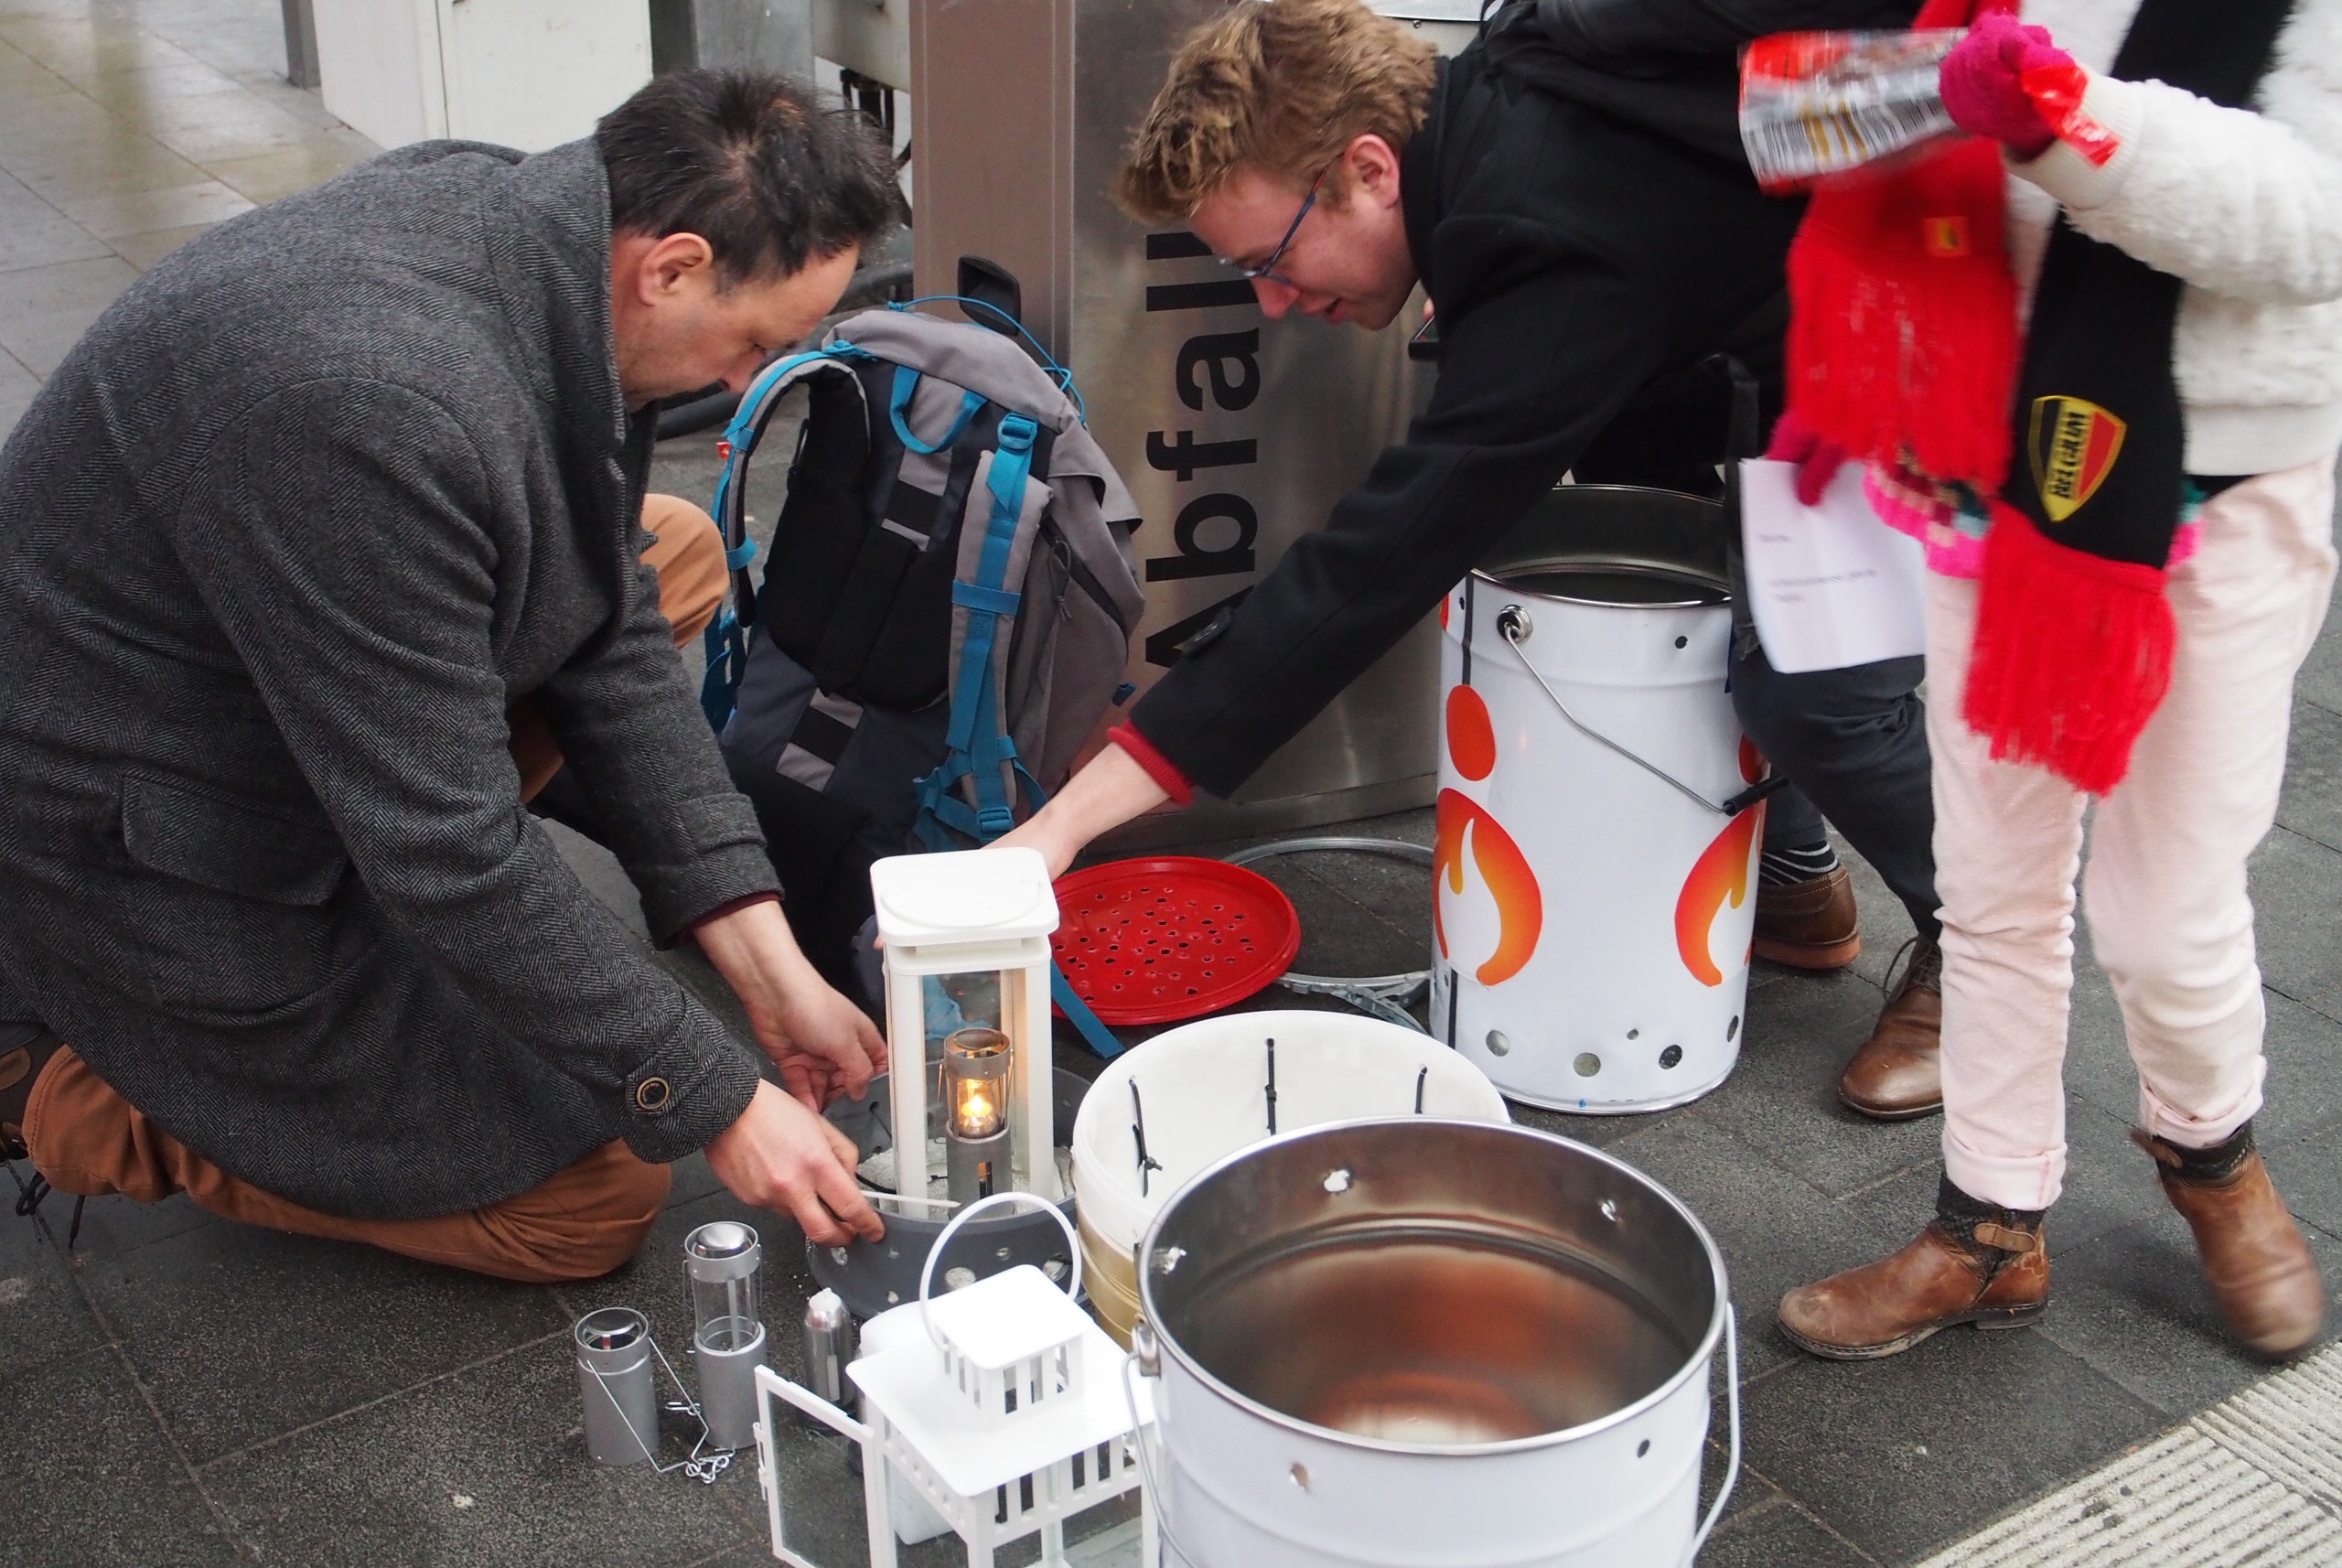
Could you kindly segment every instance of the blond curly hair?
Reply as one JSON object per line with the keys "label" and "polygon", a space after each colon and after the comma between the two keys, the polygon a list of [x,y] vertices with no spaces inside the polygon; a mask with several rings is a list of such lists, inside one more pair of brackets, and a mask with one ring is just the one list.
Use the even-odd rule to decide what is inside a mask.
{"label": "blond curly hair", "polygon": [[[1305,186],[1334,164],[1355,137],[1372,133],[1402,150],[1423,123],[1434,78],[1434,49],[1403,24],[1378,15],[1355,0],[1240,0],[1226,15],[1196,29],[1182,45],[1135,137],[1117,183],[1117,201],[1133,218],[1154,225],[1183,221],[1239,167],[1250,167]],[[1322,199],[1339,206],[1347,188],[1338,176]]]}

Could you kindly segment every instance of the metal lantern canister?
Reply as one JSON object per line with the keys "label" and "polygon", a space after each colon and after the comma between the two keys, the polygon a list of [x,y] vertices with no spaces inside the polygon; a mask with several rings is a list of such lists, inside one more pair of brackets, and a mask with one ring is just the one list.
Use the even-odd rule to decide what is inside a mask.
{"label": "metal lantern canister", "polygon": [[622,1466],[653,1461],[658,1432],[658,1405],[650,1322],[640,1312],[621,1305],[590,1311],[577,1321],[573,1331],[581,1395],[584,1402],[586,1444],[590,1456],[597,1463]]}
{"label": "metal lantern canister", "polygon": [[754,1371],[766,1361],[767,1333],[757,1307],[757,1274],[762,1255],[757,1233],[746,1224],[725,1220],[702,1225],[688,1235],[683,1248],[694,1309],[693,1355],[700,1402],[710,1442],[722,1449],[740,1449],[753,1443],[757,1404]]}
{"label": "metal lantern canister", "polygon": [[982,1026],[960,1029],[946,1037],[941,1074],[944,1092],[948,1190],[951,1202],[963,1205],[992,1195],[1008,1173],[1009,1134],[1004,1112],[1013,1054],[1009,1037],[1000,1030]]}
{"label": "metal lantern canister", "polygon": [[[894,856],[876,863],[871,873],[878,933],[884,944],[895,1165],[893,1189],[903,1197],[966,1203],[995,1192],[1023,1191],[1054,1201],[1065,1195],[1054,1155],[1048,936],[1058,926],[1058,908],[1043,856],[1028,848]],[[929,1103],[942,1101],[941,1148],[912,1132],[930,1128]]]}

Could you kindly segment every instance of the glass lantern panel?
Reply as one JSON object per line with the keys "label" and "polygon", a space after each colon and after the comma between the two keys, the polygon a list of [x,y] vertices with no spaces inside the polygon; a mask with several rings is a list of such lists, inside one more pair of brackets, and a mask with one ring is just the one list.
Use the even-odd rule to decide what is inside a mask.
{"label": "glass lantern panel", "polygon": [[752,1273],[741,1277],[721,1280],[692,1279],[696,1343],[713,1351],[729,1351],[746,1348],[754,1339],[759,1326],[756,1275]]}
{"label": "glass lantern panel", "polygon": [[1008,1035],[1014,1047],[1020,1039],[1015,1021],[1003,1015],[1022,1010],[1003,1004],[1013,993],[1010,973],[990,970],[924,976],[921,980],[930,1136],[940,1137],[946,1101],[941,1071],[945,1041],[956,1031],[972,1026],[996,1028]]}
{"label": "glass lantern panel", "polygon": [[942,1078],[949,1131],[959,1138],[985,1139],[998,1133],[1004,1124],[1011,1085],[1012,1057],[1008,1038],[1002,1031],[984,1026],[969,1026],[947,1036]]}

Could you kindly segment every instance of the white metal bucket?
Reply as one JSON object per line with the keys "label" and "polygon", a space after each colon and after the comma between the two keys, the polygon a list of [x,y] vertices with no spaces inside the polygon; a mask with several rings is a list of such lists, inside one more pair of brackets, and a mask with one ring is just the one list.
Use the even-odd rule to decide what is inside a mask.
{"label": "white metal bucket", "polygon": [[1747,985],[1762,824],[1761,759],[1742,736],[1725,684],[1732,618],[1722,577],[1722,521],[1712,503],[1664,492],[1574,486],[1559,490],[1442,605],[1444,716],[1434,878],[1436,950],[1432,1026],[1512,1099],[1583,1113],[1655,1111],[1699,1098],[1724,1080],[1737,1058]]}
{"label": "white metal bucket", "polygon": [[1168,1561],[1197,1568],[1671,1568],[1689,1563],[1728,1497],[1739,1457],[1736,1392],[1732,1412],[1732,1468],[1703,1524],[1697,1508],[1713,1356],[1722,1342],[1736,1391],[1736,1351],[1721,1257],[1696,1219],[1665,1190],[1609,1155],[1528,1128],[1454,1122],[1386,1121],[1314,1129],[1244,1150],[1181,1189],[1152,1226],[1142,1250],[1144,1321],[1135,1337],[1137,1369],[1161,1378],[1154,1400],[1163,1453],[1149,1481]]}
{"label": "white metal bucket", "polygon": [[1160,1208],[1187,1181],[1232,1153],[1270,1137],[1268,1040],[1275,1040],[1275,1125],[1282,1132],[1371,1116],[1418,1113],[1437,1118],[1499,1122],[1509,1120],[1502,1097],[1478,1069],[1421,1032],[1339,1013],[1293,1010],[1222,1015],[1167,1031],[1126,1052],[1105,1069],[1082,1101],[1072,1136],[1073,1183],[1092,1305],[1107,1332],[1126,1344],[1138,1305],[1132,1252]]}

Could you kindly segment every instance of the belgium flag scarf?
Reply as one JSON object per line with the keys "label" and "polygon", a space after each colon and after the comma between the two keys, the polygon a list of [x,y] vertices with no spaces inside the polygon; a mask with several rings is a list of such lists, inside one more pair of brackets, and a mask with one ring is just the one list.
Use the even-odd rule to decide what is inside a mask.
{"label": "belgium flag scarf", "polygon": [[[2125,775],[2133,745],[2167,690],[2175,638],[2164,575],[2183,507],[2185,430],[2171,352],[2183,282],[2057,221],[2022,346],[2005,246],[2004,169],[1997,145],[1966,136],[1909,166],[1817,190],[1790,253],[1789,404],[1808,424],[1864,461],[1908,465],[1936,482],[1966,484],[1991,510],[1963,717],[2000,758],[2036,764],[2094,794],[2109,791]],[[2110,74],[2119,80],[2159,80],[2228,106],[2245,105],[2265,69],[2293,0],[2143,0]],[[1957,27],[2014,0],[1928,0],[1915,27]]]}

